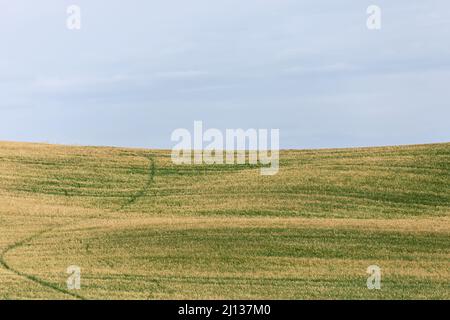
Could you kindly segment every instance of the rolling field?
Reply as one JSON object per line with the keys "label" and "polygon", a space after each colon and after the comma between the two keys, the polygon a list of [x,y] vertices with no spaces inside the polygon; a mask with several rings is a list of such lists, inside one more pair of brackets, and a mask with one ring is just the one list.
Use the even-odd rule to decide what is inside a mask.
{"label": "rolling field", "polygon": [[[279,173],[274,176],[261,176],[258,167],[249,165],[179,166],[172,164],[169,151],[119,148],[79,147],[0,142],[0,299],[359,299],[450,299],[450,143],[396,147],[289,151],[281,151]],[[368,290],[366,286],[368,265],[379,265],[382,270],[381,290]],[[71,264],[81,267],[81,290],[67,290],[67,269]]]}

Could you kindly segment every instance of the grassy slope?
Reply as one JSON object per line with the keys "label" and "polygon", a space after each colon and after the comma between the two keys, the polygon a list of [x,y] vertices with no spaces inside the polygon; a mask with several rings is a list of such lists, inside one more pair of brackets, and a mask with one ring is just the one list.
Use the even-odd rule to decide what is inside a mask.
{"label": "grassy slope", "polygon": [[[281,155],[281,170],[277,176],[260,177],[258,168],[247,166],[173,166],[168,152],[128,149],[58,146],[0,142],[0,298],[143,298],[302,298],[450,298],[450,143],[418,146],[329,150],[283,151]],[[66,267],[74,264],[82,267],[82,291],[66,291]],[[383,269],[382,290],[367,290],[365,268],[375,263]]]}

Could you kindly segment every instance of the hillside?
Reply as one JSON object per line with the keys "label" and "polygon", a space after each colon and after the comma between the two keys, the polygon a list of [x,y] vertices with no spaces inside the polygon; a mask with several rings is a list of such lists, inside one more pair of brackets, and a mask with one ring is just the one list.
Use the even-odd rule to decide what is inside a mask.
{"label": "hillside", "polygon": [[[52,298],[59,299],[173,299],[184,298],[265,299],[354,298],[358,299],[415,298],[450,298],[450,143],[396,147],[345,149],[281,151],[280,170],[276,176],[261,176],[257,167],[245,165],[195,166],[176,166],[171,163],[170,151],[96,147],[78,147],[0,142],[0,299]],[[66,268],[71,265],[81,266],[82,290],[68,291],[66,285]],[[379,265],[382,270],[382,290],[368,290],[366,286],[368,265]]]}

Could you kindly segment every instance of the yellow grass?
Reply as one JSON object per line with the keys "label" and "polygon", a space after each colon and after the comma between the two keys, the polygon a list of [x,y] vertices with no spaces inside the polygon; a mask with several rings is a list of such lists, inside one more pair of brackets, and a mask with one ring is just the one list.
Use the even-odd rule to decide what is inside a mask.
{"label": "yellow grass", "polygon": [[[0,142],[0,299],[158,299],[177,298],[204,299],[304,299],[313,298],[336,299],[407,299],[450,298],[450,144],[376,148],[290,151],[282,151],[280,172],[272,177],[261,176],[256,166],[176,166],[170,162],[170,151],[115,148],[77,147]],[[66,267],[77,264],[82,269],[82,289],[73,291],[66,288]],[[368,290],[366,268],[374,263],[382,268],[382,290]]]}

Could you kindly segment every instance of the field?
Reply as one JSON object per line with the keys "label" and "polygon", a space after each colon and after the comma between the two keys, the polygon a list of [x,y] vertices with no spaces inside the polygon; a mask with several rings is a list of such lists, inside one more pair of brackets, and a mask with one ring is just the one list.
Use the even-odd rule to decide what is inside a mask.
{"label": "field", "polygon": [[[78,147],[0,142],[0,299],[352,299],[450,299],[450,143],[395,147],[321,150],[286,150],[281,152],[279,173],[271,177],[259,175],[259,167],[250,165],[176,166],[171,163],[170,151],[96,147]],[[367,290],[368,265],[379,265],[382,270],[381,290]],[[71,264],[81,267],[81,290],[68,290],[66,270]]]}

